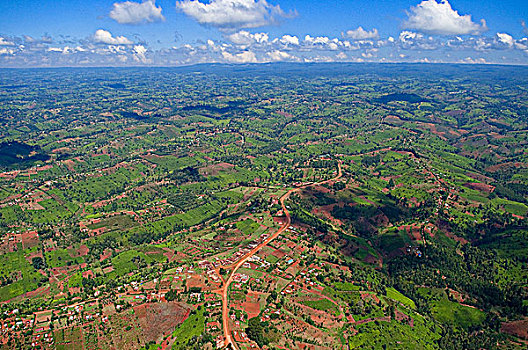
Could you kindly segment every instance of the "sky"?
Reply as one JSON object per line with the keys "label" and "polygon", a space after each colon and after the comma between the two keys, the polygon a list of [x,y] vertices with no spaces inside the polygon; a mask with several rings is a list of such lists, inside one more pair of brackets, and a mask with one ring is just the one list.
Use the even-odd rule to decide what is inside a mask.
{"label": "sky", "polygon": [[0,0],[0,67],[125,66],[175,66],[205,63],[331,62],[391,62],[528,64],[528,1],[524,0],[378,0],[288,0],[141,0],[119,1],[93,0]]}

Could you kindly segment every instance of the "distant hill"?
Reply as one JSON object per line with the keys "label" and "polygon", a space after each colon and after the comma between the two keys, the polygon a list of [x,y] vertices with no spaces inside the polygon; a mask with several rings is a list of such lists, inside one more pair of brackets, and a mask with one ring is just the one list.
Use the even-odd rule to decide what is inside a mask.
{"label": "distant hill", "polygon": [[412,103],[428,102],[428,100],[423,98],[420,96],[416,94],[410,93],[392,93],[380,97],[374,100],[375,102],[382,103],[386,103],[394,101],[404,101]]}

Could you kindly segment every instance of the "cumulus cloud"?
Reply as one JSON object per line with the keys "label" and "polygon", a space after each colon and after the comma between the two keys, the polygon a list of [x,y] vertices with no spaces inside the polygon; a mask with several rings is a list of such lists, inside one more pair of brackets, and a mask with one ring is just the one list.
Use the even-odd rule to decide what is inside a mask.
{"label": "cumulus cloud", "polygon": [[110,13],[110,17],[121,24],[134,24],[149,23],[158,21],[162,21],[165,19],[161,12],[162,12],[162,7],[156,7],[155,0],[147,0],[140,3],[129,1],[113,4],[113,8]]}
{"label": "cumulus cloud", "polygon": [[226,36],[228,40],[236,44],[243,45],[249,45],[257,43],[264,43],[268,41],[269,37],[267,33],[258,33],[252,34],[243,30]]}
{"label": "cumulus cloud", "polygon": [[1,47],[3,48],[0,48],[0,55],[10,55],[14,54],[15,50],[10,48],[5,47]]}
{"label": "cumulus cloud", "polygon": [[343,36],[349,39],[356,40],[378,39],[379,38],[379,34],[377,29],[375,27],[373,30],[369,31],[365,30],[360,25],[357,29],[353,30],[349,30],[345,33],[343,33]]}
{"label": "cumulus cloud", "polygon": [[267,58],[272,61],[278,62],[283,61],[299,61],[299,59],[289,53],[282,51],[278,50],[274,50],[272,51],[267,53]]}
{"label": "cumulus cloud", "polygon": [[228,62],[235,63],[257,63],[258,61],[256,56],[254,52],[250,51],[244,51],[240,53],[232,54],[226,51],[222,51],[222,55],[224,59]]}
{"label": "cumulus cloud", "polygon": [[123,36],[119,36],[113,37],[111,33],[108,31],[102,29],[98,29],[95,33],[93,37],[93,42],[98,43],[113,45],[129,45],[133,44],[133,42],[127,38]]}
{"label": "cumulus cloud", "polygon": [[15,44],[15,43],[6,39],[2,37],[0,37],[0,46],[14,46]]}
{"label": "cumulus cloud", "polygon": [[84,47],[80,46],[74,47],[67,46],[63,47],[50,47],[46,50],[49,52],[61,53],[65,55],[70,54],[74,54],[80,52],[85,52],[87,51]]}
{"label": "cumulus cloud", "polygon": [[409,31],[402,31],[399,36],[399,38],[398,38],[401,43],[412,43],[417,39],[422,39],[424,36],[422,34]]}
{"label": "cumulus cloud", "polygon": [[26,43],[35,44],[49,44],[53,42],[53,40],[49,35],[45,35],[40,38],[41,39],[34,38],[28,35],[23,35],[24,40]]}
{"label": "cumulus cloud", "polygon": [[444,47],[459,51],[463,50],[467,51],[482,52],[487,52],[501,50],[508,50],[510,51],[519,50],[523,51],[528,49],[528,39],[524,38],[517,40],[507,33],[495,33],[497,34],[493,37],[484,36],[461,38],[463,37],[458,37],[449,40],[444,43]]}
{"label": "cumulus cloud", "polygon": [[528,52],[528,38],[522,38],[516,42],[515,46],[517,49],[525,51],[527,54]]}
{"label": "cumulus cloud", "polygon": [[242,28],[255,28],[275,24],[282,18],[292,17],[294,14],[286,14],[278,5],[275,6],[270,4],[265,0],[212,0],[207,3],[203,3],[197,0],[183,0],[176,2],[176,7],[189,16],[193,18],[201,24],[216,27],[223,31],[232,31]]}
{"label": "cumulus cloud", "polygon": [[151,63],[151,60],[146,57],[146,55],[147,49],[142,45],[135,45],[133,48],[133,56],[135,61],[142,63]]}
{"label": "cumulus cloud", "polygon": [[424,36],[423,34],[410,31],[402,31],[398,38],[398,43],[402,48],[407,49],[432,50],[436,49],[441,45],[433,38]]}
{"label": "cumulus cloud", "polygon": [[515,41],[511,35],[504,33],[497,33],[496,35],[499,42],[503,44],[504,44],[510,48],[511,48],[515,45]]}
{"label": "cumulus cloud", "polygon": [[451,62],[484,63],[477,58],[484,57],[493,63],[524,63],[528,54],[528,38],[517,39],[509,34],[501,32],[491,35],[436,36],[417,31],[405,30],[395,37],[356,40],[313,35],[313,33],[300,37],[287,34],[275,37],[265,32],[252,33],[248,30],[239,30],[235,32],[223,32],[223,39],[198,41],[191,45],[187,43],[168,48],[152,49],[137,39],[114,35],[106,30],[100,29],[88,38],[63,37],[58,40],[32,38],[22,35],[20,37],[0,36],[0,67],[61,66],[115,66],[150,65],[171,66],[204,63],[256,63],[289,61],[294,62],[328,62],[332,61],[351,62]]}
{"label": "cumulus cloud", "polygon": [[304,41],[305,45],[317,47],[324,50],[332,50],[332,51],[336,50],[341,46],[344,44],[338,39],[337,38],[331,39],[330,38],[325,36],[313,37],[309,35],[306,35]]}
{"label": "cumulus cloud", "polygon": [[281,37],[279,41],[283,44],[286,45],[294,45],[298,46],[299,44],[299,40],[297,36],[285,35],[283,35],[282,38]]}
{"label": "cumulus cloud", "polygon": [[458,61],[461,63],[472,64],[487,64],[488,62],[483,58],[477,58],[467,57],[462,60]]}
{"label": "cumulus cloud", "polygon": [[472,21],[471,15],[460,15],[457,11],[453,10],[450,4],[447,0],[425,0],[416,6],[410,8],[408,12],[408,18],[403,24],[406,29],[413,29],[422,32],[431,34],[450,35],[480,34],[488,30],[484,18],[479,25]]}

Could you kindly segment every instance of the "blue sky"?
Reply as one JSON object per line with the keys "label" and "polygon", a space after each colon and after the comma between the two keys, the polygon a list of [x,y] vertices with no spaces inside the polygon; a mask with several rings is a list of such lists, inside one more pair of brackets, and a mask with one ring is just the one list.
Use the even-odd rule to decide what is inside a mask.
{"label": "blue sky", "polygon": [[167,66],[209,62],[250,63],[281,61],[306,62],[328,61],[351,62],[444,62],[528,64],[528,30],[524,24],[528,19],[528,1],[413,0],[373,1],[359,0],[341,1],[289,0],[136,0],[132,1],[78,0],[61,1],[51,0],[0,0],[0,67],[65,66],[115,66],[158,65]]}

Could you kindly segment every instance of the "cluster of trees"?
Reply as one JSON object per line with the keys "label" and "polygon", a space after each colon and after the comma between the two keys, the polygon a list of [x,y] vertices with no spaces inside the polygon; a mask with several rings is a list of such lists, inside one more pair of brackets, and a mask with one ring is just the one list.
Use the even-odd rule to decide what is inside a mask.
{"label": "cluster of trees", "polygon": [[38,256],[32,258],[32,266],[37,270],[42,269],[46,267],[46,264],[43,258]]}
{"label": "cluster of trees", "polygon": [[[423,285],[440,288],[449,287],[458,291],[464,292],[471,296],[476,306],[485,310],[498,309],[505,315],[510,316],[524,314],[528,311],[522,300],[526,297],[526,293],[519,284],[511,283],[500,283],[501,274],[509,272],[500,269],[501,264],[495,252],[477,248],[467,244],[462,247],[450,247],[431,244],[424,251],[424,258],[418,259],[408,256],[401,256],[390,260],[387,264],[387,271],[392,279],[392,283],[400,290],[415,300],[417,306],[422,308],[421,312],[428,312],[430,307],[428,301],[417,290],[416,286]],[[472,302],[468,299],[467,304]]]}
{"label": "cluster of trees", "polygon": [[269,344],[269,340],[265,334],[265,329],[267,325],[268,327],[268,322],[261,322],[258,316],[252,318],[248,320],[248,326],[246,329],[246,333],[248,337],[257,343],[261,347]]}
{"label": "cluster of trees", "polygon": [[206,180],[199,172],[197,168],[191,167],[185,167],[185,168],[177,170],[172,171],[169,175],[169,179],[175,182],[175,184],[180,185],[185,183],[196,182],[200,182]]}
{"label": "cluster of trees", "polygon": [[307,213],[300,207],[298,205],[292,204],[290,211],[290,213],[292,220],[305,224],[309,225],[312,229],[320,232],[325,233],[329,231],[330,227],[327,223]]}
{"label": "cluster of trees", "polygon": [[165,295],[165,299],[170,302],[177,299],[178,293],[176,290],[170,289]]}

